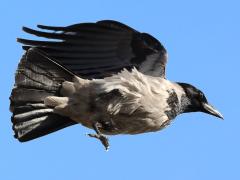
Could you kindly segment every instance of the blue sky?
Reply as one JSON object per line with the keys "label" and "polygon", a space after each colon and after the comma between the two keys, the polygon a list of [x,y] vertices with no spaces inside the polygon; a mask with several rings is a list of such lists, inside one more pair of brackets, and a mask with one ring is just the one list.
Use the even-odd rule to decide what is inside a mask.
{"label": "blue sky", "polygon": [[[187,0],[175,1],[171,0],[165,1],[150,0],[146,1],[128,0],[115,1],[109,0],[99,0],[79,1],[69,0],[65,1],[43,0],[34,2],[29,0],[22,1],[4,0],[0,2],[0,15],[1,25],[0,29],[1,45],[0,78],[1,82],[0,105],[1,109],[0,144],[0,179],[9,180],[23,179],[28,180],[56,179],[60,180],[73,179],[106,179],[123,180],[138,179],[190,180],[215,179],[221,180],[230,179],[240,179],[240,147],[239,140],[240,134],[239,105],[240,99],[239,95],[240,89],[239,81],[240,37],[239,10],[240,2],[232,0],[207,0],[195,1]],[[167,68],[167,76],[170,80],[188,82],[200,88],[208,98],[222,113],[225,117],[225,121],[200,113],[186,114],[179,116],[171,126],[160,132],[131,136],[125,135],[111,137],[111,148],[109,152],[105,152],[101,144],[95,140],[85,136],[90,130],[80,126],[74,126],[36,140],[26,143],[19,143],[12,136],[8,98],[14,82],[14,73],[19,60],[23,52],[20,45],[16,41],[16,37],[30,37],[21,31],[22,25],[34,28],[36,24],[57,25],[69,25],[75,23],[96,21],[104,19],[111,19],[123,22],[141,31],[147,32],[153,35],[161,41],[167,49],[169,54],[169,62]]]}

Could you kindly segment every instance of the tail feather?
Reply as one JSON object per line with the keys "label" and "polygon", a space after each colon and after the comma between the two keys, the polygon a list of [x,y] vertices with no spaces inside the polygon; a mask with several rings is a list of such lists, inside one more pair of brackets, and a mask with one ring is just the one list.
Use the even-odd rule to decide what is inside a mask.
{"label": "tail feather", "polygon": [[60,65],[48,58],[44,53],[39,50],[35,48],[31,48],[24,54],[19,64],[15,77],[15,84],[10,97],[11,104],[10,105],[10,109],[13,113],[12,117],[13,129],[15,134],[15,138],[22,142],[31,140],[42,136],[61,129],[76,123],[67,117],[61,116],[53,113],[53,109],[44,105],[44,99],[49,96],[61,96],[60,91],[61,85],[64,80],[71,81],[73,76],[73,74],[69,71]]}

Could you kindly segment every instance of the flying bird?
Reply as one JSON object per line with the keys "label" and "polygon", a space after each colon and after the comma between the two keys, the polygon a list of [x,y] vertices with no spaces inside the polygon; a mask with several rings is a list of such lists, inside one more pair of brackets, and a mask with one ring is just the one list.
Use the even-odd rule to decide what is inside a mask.
{"label": "flying bird", "polygon": [[80,124],[95,131],[95,133],[87,135],[99,139],[107,150],[109,146],[108,135],[127,134],[137,134],[158,131],[168,126],[178,114],[192,112],[204,112],[223,119],[222,114],[209,104],[203,92],[190,84],[167,81],[165,72],[167,60],[167,52],[163,45],[155,38],[149,34],[140,32],[120,22],[109,20],[105,20],[94,23],[83,23],[62,27],[38,25],[39,30],[23,27],[24,32],[51,40],[33,40],[18,38],[17,41],[23,44],[24,54],[21,59],[15,74],[15,84],[10,96],[13,128],[16,138],[21,142],[29,141],[75,124]]}

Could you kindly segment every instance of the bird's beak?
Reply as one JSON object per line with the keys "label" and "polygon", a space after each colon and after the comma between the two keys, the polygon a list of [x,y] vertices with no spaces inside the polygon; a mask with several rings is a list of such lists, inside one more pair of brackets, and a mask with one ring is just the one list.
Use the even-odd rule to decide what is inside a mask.
{"label": "bird's beak", "polygon": [[207,103],[203,103],[204,112],[205,112],[212,115],[222,119],[224,119],[223,115],[211,105]]}

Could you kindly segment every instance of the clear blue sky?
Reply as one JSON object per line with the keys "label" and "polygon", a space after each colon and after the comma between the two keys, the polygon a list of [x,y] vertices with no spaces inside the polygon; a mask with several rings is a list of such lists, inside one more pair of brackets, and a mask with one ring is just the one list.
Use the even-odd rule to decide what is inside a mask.
{"label": "clear blue sky", "polygon": [[[37,1],[1,0],[0,5],[1,62],[0,69],[1,90],[0,97],[1,101],[0,152],[0,180],[32,180],[55,179],[59,180],[74,179],[135,180],[152,179],[177,180],[240,179],[240,121],[239,117],[240,87],[239,79],[240,75],[240,25],[239,21],[240,15],[240,2],[231,0],[203,0],[199,1],[185,0],[178,1],[136,0],[123,0],[119,1],[107,0],[78,1],[70,0],[45,0]],[[101,144],[95,140],[84,136],[91,131],[80,126],[74,126],[36,140],[21,144],[12,137],[8,97],[14,82],[14,73],[19,60],[23,52],[20,45],[16,41],[16,37],[29,37],[21,31],[21,26],[35,27],[36,24],[57,25],[69,25],[75,23],[101,20],[104,19],[114,19],[125,23],[141,31],[149,32],[161,41],[167,49],[169,54],[169,61],[167,69],[167,75],[170,80],[192,83],[204,91],[209,100],[225,115],[225,121],[200,113],[185,114],[178,117],[172,125],[161,132],[130,136],[115,136],[111,138],[111,148],[109,152],[105,152]]]}

